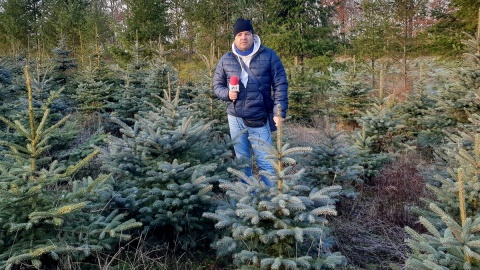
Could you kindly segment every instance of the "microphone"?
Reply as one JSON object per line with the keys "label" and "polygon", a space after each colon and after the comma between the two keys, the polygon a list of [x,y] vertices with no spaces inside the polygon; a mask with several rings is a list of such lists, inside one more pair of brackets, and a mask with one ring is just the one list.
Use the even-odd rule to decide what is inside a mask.
{"label": "microphone", "polygon": [[237,76],[232,76],[230,79],[229,90],[232,91],[239,92],[239,86],[238,82],[239,80]]}

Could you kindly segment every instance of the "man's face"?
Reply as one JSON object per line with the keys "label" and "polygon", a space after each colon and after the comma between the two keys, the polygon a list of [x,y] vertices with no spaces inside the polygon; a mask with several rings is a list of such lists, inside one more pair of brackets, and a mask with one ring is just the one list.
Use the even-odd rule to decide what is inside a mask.
{"label": "man's face", "polygon": [[237,48],[241,51],[246,51],[251,48],[251,47],[253,44],[253,34],[249,31],[242,31],[244,32],[239,32],[235,37],[234,43]]}

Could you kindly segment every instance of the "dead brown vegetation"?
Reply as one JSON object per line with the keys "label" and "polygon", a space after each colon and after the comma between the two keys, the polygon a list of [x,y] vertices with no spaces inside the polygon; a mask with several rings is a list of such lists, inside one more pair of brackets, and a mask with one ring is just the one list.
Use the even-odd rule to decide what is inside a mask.
{"label": "dead brown vegetation", "polygon": [[411,212],[410,207],[421,206],[421,198],[425,196],[425,185],[420,168],[427,162],[415,153],[405,153],[384,167],[369,185],[364,184],[358,187],[360,194],[358,198],[354,200],[343,201],[339,206],[340,215],[332,221],[340,251],[349,259],[351,263],[365,269],[391,269],[391,264],[402,265],[409,250],[404,241],[408,236],[404,229],[405,225],[414,228],[418,227],[418,217]]}
{"label": "dead brown vegetation", "polygon": [[[385,165],[378,175],[366,184],[356,186],[360,196],[354,199],[343,199],[338,203],[337,208],[339,215],[334,218],[329,226],[335,235],[339,251],[349,259],[349,265],[353,265],[359,269],[392,269],[392,264],[401,267],[405,261],[408,250],[405,240],[408,236],[403,227],[419,228],[418,217],[410,211],[410,207],[422,206],[421,198],[426,196],[425,191],[425,181],[422,175],[424,167],[428,166],[428,162],[417,153],[411,152],[401,154],[393,161]],[[286,127],[286,134],[290,134],[292,144],[311,145],[318,143],[320,131],[324,126],[321,121],[314,121],[314,128],[297,125]]]}

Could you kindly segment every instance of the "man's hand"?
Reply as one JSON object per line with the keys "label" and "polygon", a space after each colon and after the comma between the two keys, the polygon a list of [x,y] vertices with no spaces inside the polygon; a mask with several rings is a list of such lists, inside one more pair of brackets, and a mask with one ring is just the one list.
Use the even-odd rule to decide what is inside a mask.
{"label": "man's hand", "polygon": [[238,92],[234,91],[229,91],[229,96],[230,100],[234,101],[236,100],[238,96]]}
{"label": "man's hand", "polygon": [[274,116],[273,119],[275,123],[276,126],[280,125],[278,124],[284,121],[286,119],[278,116]]}

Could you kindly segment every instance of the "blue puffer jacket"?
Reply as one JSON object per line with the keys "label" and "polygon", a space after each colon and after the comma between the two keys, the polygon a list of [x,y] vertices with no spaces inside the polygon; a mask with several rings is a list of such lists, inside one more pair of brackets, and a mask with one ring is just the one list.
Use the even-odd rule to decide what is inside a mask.
{"label": "blue puffer jacket", "polygon": [[[230,52],[223,55],[216,67],[213,82],[213,91],[216,96],[227,103],[227,113],[234,116],[250,119],[260,118],[265,115],[267,110],[264,105],[263,96],[254,80],[249,78],[246,89],[240,81],[239,83],[240,89],[237,100],[234,102],[230,100],[228,94],[229,90],[228,83],[233,75],[240,78],[241,70],[240,61],[236,55]],[[252,72],[262,84],[265,89],[270,92],[270,96],[274,99],[269,101],[270,106],[273,102],[273,109],[274,115],[277,115],[277,104],[281,105],[281,116],[285,119],[288,107],[288,84],[286,74],[282,62],[273,50],[261,45],[258,51],[253,57],[249,66]]]}

